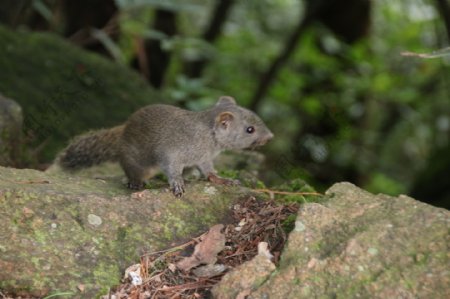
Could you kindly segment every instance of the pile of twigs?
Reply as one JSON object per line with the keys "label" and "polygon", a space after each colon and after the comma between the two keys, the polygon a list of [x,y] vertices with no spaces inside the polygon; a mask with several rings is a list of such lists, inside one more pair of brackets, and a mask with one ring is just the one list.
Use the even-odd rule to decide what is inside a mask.
{"label": "pile of twigs", "polygon": [[[142,281],[137,285],[132,283],[128,280],[103,297],[117,299],[128,298],[132,299],[157,298],[209,298],[211,288],[230,270],[256,256],[258,243],[267,241],[269,250],[274,256],[273,262],[277,264],[282,249],[286,241],[287,236],[282,226],[287,217],[296,213],[299,207],[296,203],[281,205],[272,201],[258,201],[253,197],[249,197],[233,207],[232,212],[233,223],[225,225],[221,234],[225,236],[225,245],[218,254],[214,269],[208,274],[196,275],[196,267],[188,271],[180,270],[177,264],[191,254],[195,246],[204,238],[207,233],[183,245],[163,251],[146,254],[142,256],[140,265],[134,265],[139,268]],[[213,243],[212,247],[217,246]]]}

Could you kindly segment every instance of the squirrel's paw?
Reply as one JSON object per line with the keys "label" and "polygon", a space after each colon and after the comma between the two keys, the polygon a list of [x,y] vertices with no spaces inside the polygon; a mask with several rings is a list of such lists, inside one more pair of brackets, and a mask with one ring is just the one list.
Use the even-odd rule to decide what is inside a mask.
{"label": "squirrel's paw", "polygon": [[142,182],[138,183],[134,182],[128,182],[127,184],[127,188],[134,190],[140,190],[144,188],[145,186],[146,185]]}
{"label": "squirrel's paw", "polygon": [[183,183],[175,182],[174,182],[171,187],[171,190],[173,194],[177,197],[181,197],[184,194],[185,190],[184,185]]}

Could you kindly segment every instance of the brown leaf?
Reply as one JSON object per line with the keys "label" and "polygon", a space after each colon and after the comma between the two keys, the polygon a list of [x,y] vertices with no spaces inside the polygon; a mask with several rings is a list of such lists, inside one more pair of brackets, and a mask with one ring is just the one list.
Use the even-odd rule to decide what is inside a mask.
{"label": "brown leaf", "polygon": [[221,223],[212,227],[209,231],[195,247],[194,252],[190,257],[187,257],[177,263],[177,266],[180,270],[187,271],[201,264],[214,264],[217,259],[217,254],[224,249],[225,245],[225,235],[221,231],[224,226]]}

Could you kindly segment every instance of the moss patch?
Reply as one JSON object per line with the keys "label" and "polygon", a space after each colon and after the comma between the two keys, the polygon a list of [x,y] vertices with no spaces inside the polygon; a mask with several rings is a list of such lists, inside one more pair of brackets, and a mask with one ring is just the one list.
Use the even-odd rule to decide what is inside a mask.
{"label": "moss patch", "polygon": [[11,31],[0,25],[0,91],[6,96],[18,102],[23,107],[25,118],[24,129],[27,137],[32,145],[43,145],[39,160],[44,161],[49,161],[53,159],[57,150],[61,148],[70,137],[90,129],[113,126],[122,122],[134,111],[140,107],[159,100],[158,94],[136,73],[103,57],[83,50],[52,34],[46,33],[34,33]]}
{"label": "moss patch", "polygon": [[[117,284],[126,267],[139,261],[140,255],[168,247],[178,240],[190,239],[214,224],[219,223],[228,215],[229,207],[242,196],[246,189],[214,187],[216,192],[205,192],[213,187],[205,182],[188,182],[186,195],[181,199],[175,198],[172,193],[164,189],[146,190],[133,194],[119,183],[119,178],[101,180],[70,176],[63,173],[50,174],[33,170],[22,170],[0,167],[0,222],[4,225],[0,226],[0,288],[8,292],[24,291],[41,297],[54,292],[62,291],[76,293],[72,298],[93,298],[105,288]],[[80,293],[78,285],[83,285],[85,289],[84,293]]]}

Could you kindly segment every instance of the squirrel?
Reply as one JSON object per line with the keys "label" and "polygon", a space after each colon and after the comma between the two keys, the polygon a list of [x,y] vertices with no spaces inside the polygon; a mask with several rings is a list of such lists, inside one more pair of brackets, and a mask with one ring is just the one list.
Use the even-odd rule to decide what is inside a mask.
{"label": "squirrel", "polygon": [[107,161],[118,161],[128,178],[128,188],[138,190],[143,188],[147,179],[155,175],[160,170],[167,176],[171,190],[176,197],[181,197],[185,191],[182,173],[185,167],[197,166],[205,177],[213,183],[229,185],[240,183],[235,180],[226,179],[218,176],[213,165],[213,160],[221,151],[229,149],[246,149],[264,145],[274,136],[261,119],[253,112],[237,105],[234,98],[227,96],[222,96],[212,108],[196,112],[182,109],[174,106],[159,104],[145,106],[132,114],[124,124],[108,129],[93,131],[75,138],[58,156],[55,162],[64,169],[71,170],[87,167]]}

